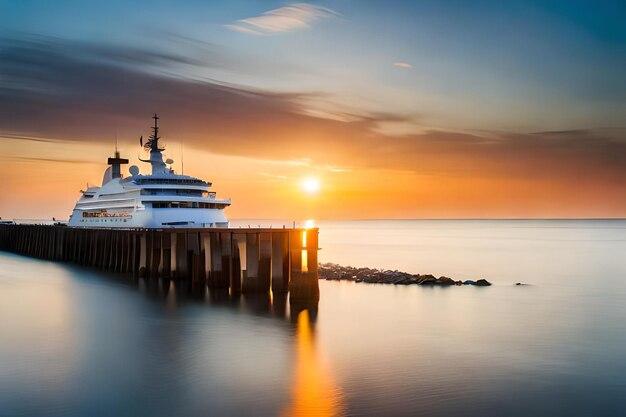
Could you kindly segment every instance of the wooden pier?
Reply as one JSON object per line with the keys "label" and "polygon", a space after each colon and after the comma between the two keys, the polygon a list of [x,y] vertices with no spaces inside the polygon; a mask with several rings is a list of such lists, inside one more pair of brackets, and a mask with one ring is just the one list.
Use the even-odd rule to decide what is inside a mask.
{"label": "wooden pier", "polygon": [[266,228],[232,229],[128,229],[72,228],[64,226],[24,225],[0,225],[0,250],[51,260],[78,264],[113,272],[132,274],[137,277],[189,280],[195,286],[207,286],[211,288],[229,288],[231,293],[276,293],[289,293],[290,302],[317,302],[319,298],[317,259],[319,229],[278,229]]}

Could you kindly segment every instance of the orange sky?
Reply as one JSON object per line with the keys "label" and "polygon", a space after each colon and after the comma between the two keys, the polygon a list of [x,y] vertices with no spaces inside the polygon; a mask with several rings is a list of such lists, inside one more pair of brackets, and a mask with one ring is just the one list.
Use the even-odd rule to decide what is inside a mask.
{"label": "orange sky", "polygon": [[[351,165],[349,157],[331,156],[336,165],[325,166],[321,156],[309,160],[297,159],[278,160],[218,154],[187,145],[185,156],[185,173],[212,181],[219,197],[232,197],[233,205],[227,212],[230,218],[325,219],[398,218],[577,217],[622,217],[626,215],[626,197],[622,172],[591,167],[582,154],[550,166],[551,172],[531,172],[545,170],[550,163],[519,155],[494,166],[486,165],[476,169],[461,169],[468,156],[451,152],[441,155],[431,154],[425,162],[420,156],[415,158],[415,169],[410,169],[404,155],[397,156],[397,167],[358,161]],[[69,142],[35,142],[4,138],[0,140],[0,176],[3,180],[0,215],[5,218],[67,218],[79,193],[88,183],[99,186],[107,157],[112,151],[112,144]],[[123,141],[120,149],[146,173],[147,165],[137,161],[138,147]],[[309,194],[301,187],[302,178],[317,178],[321,186],[319,193]],[[176,161],[174,168],[180,172],[179,147],[170,141],[171,155]],[[526,174],[518,172],[526,167],[531,171]]]}

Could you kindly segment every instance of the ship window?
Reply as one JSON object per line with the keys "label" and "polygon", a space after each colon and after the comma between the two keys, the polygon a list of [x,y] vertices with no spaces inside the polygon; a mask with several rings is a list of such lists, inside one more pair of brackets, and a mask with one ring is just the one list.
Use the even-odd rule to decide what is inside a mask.
{"label": "ship window", "polygon": [[173,203],[167,202],[153,202],[151,203],[153,208],[171,208]]}
{"label": "ship window", "polygon": [[229,205],[227,204],[219,203],[197,202],[176,201],[168,202],[156,202],[144,201],[145,205],[156,209],[163,208],[174,208],[197,209],[223,209]]}

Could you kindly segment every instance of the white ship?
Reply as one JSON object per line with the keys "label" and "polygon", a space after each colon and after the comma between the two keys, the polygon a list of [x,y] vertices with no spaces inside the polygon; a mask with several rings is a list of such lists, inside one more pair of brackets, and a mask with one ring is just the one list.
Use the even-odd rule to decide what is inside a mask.
{"label": "white ship", "polygon": [[82,194],[69,218],[69,227],[134,228],[199,228],[228,227],[229,223],[223,210],[231,204],[231,199],[217,199],[215,192],[210,191],[212,184],[194,177],[176,174],[170,166],[174,162],[169,159],[164,162],[162,152],[166,149],[159,146],[158,118],[155,113],[153,132],[145,144],[141,143],[150,153],[150,159],[141,161],[151,164],[151,174],[140,174],[138,166],[129,167],[130,177],[121,177],[121,165],[128,164],[128,159],[123,159],[117,151],[114,158],[108,158],[109,168],[105,171],[101,187],[89,187]]}

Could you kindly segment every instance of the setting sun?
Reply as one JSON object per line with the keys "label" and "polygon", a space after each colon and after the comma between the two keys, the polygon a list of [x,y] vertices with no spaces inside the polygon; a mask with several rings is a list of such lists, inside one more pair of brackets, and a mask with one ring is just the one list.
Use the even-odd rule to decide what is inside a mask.
{"label": "setting sun", "polygon": [[309,194],[316,194],[320,189],[320,183],[318,179],[312,177],[308,177],[304,179],[303,179],[301,183],[301,186],[304,191]]}

